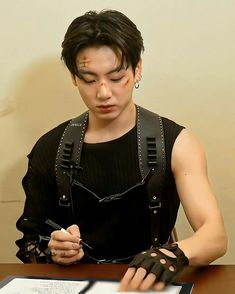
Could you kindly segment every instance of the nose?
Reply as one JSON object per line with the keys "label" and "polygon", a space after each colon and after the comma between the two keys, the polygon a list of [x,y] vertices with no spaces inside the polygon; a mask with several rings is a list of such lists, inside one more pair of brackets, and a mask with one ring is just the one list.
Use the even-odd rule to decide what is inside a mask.
{"label": "nose", "polygon": [[111,98],[112,94],[111,90],[107,84],[103,82],[101,83],[100,84],[97,91],[97,98],[104,100]]}

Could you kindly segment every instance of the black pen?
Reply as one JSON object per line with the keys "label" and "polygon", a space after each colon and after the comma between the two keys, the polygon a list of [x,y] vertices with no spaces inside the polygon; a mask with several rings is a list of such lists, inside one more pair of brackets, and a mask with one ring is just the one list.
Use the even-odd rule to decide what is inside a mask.
{"label": "black pen", "polygon": [[83,294],[87,292],[87,290],[88,290],[94,285],[95,281],[94,280],[90,280],[87,286],[86,286],[81,290],[77,293],[79,294]]}
{"label": "black pen", "polygon": [[[46,221],[46,225],[47,224],[53,228],[57,230],[61,230],[62,232],[69,233],[68,231],[67,231],[62,227],[58,224],[49,219],[47,219]],[[89,249],[93,250],[93,248],[81,239],[80,238],[80,243],[84,246],[89,248]]]}

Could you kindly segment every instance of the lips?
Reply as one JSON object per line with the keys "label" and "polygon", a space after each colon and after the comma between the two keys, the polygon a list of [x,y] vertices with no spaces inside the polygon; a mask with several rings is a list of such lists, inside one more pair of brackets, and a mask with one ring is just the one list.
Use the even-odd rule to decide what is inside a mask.
{"label": "lips", "polygon": [[99,111],[107,113],[108,112],[114,111],[113,110],[115,106],[113,105],[101,105],[97,107],[99,110]]}

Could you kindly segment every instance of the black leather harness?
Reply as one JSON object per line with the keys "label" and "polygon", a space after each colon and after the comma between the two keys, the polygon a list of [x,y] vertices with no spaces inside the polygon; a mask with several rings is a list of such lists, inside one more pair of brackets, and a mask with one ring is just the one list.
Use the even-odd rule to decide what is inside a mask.
{"label": "black leather harness", "polygon": [[[159,239],[159,232],[160,212],[162,201],[162,190],[164,183],[166,167],[164,136],[162,121],[160,116],[139,106],[136,106],[137,114],[137,143],[139,166],[142,180],[146,182],[147,192],[149,203],[149,209],[151,220],[151,234],[153,247],[157,247],[160,246]],[[65,129],[60,141],[57,153],[55,165],[55,170],[59,199],[59,205],[69,208],[72,208],[71,186],[77,172],[81,168],[80,165],[81,152],[88,121],[88,112],[86,112],[81,115],[71,120]]]}

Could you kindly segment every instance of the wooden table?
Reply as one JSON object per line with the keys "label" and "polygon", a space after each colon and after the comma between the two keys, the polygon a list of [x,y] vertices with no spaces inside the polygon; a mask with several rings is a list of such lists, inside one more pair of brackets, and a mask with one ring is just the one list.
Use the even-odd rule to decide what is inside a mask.
{"label": "wooden table", "polygon": [[[85,264],[66,266],[61,266],[54,264],[0,264],[0,281],[10,275],[20,275],[43,276],[52,277],[75,278],[107,278],[120,280],[124,274],[127,268],[127,265],[114,264],[108,265],[97,265]],[[190,267],[184,270],[178,277],[176,281],[179,282],[194,282],[193,294],[214,294],[218,293],[227,294],[235,294],[235,265],[211,265],[206,267],[196,268]]]}

